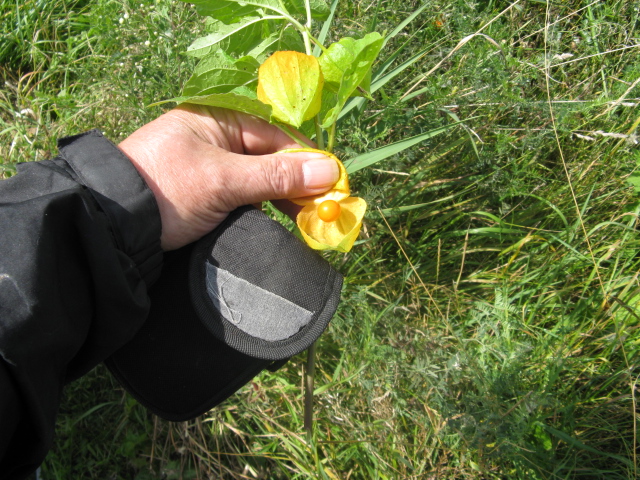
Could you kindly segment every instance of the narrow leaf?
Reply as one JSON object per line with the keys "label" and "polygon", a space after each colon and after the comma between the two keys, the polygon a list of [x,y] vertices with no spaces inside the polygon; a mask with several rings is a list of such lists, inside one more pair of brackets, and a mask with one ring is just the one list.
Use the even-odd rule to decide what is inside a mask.
{"label": "narrow leaf", "polygon": [[426,8],[430,5],[427,1],[425,3],[394,28],[394,29],[386,38],[384,43],[386,46],[386,43],[397,35],[412,21]]}
{"label": "narrow leaf", "polygon": [[[327,18],[324,22],[320,33],[316,39],[323,45],[328,33],[328,32],[331,27],[335,13],[339,0],[335,0],[331,6],[330,12]],[[321,50],[320,46],[316,45],[313,51],[313,55],[317,57],[321,56]]]}
{"label": "narrow leaf", "polygon": [[350,174],[354,172],[383,160],[403,151],[423,141],[438,135],[458,125],[460,123],[453,123],[395,143],[377,149],[358,156],[344,163],[348,174]]}
{"label": "narrow leaf", "polygon": [[590,453],[611,458],[620,462],[629,467],[633,466],[632,462],[627,458],[614,454],[598,450],[583,443],[565,432],[558,430],[548,425],[541,423],[541,424],[546,431],[567,443],[571,447],[578,448],[586,451]]}

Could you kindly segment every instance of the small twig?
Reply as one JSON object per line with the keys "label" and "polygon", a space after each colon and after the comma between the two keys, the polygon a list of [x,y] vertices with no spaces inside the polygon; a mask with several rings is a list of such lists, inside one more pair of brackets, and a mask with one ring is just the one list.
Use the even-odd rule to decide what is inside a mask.
{"label": "small twig", "polygon": [[313,433],[313,401],[315,366],[316,343],[315,342],[307,349],[307,356],[305,376],[304,427],[306,431],[308,444],[311,444]]}
{"label": "small twig", "polygon": [[460,283],[464,268],[468,244],[469,230],[467,230],[465,237],[464,245],[463,248],[461,264],[459,274],[454,287],[456,291],[457,291],[459,283]]}

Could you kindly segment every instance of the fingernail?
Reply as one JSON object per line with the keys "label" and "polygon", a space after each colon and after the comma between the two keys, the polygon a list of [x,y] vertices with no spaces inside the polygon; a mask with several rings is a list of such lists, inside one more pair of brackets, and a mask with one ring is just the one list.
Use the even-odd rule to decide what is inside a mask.
{"label": "fingernail", "polygon": [[324,155],[317,153],[307,153],[306,158],[303,168],[305,187],[310,188],[316,188],[329,187],[335,184],[339,178],[339,169],[337,163],[332,159]]}

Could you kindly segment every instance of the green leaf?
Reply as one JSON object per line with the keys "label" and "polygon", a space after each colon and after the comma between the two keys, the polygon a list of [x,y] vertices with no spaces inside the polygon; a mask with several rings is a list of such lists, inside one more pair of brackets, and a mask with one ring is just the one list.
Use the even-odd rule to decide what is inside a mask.
{"label": "green leaf", "polygon": [[331,45],[321,56],[319,60],[328,90],[336,92],[335,106],[325,116],[322,124],[322,128],[328,128],[336,121],[341,110],[350,96],[355,92],[358,87],[363,88],[366,84],[369,77],[371,68],[383,44],[383,38],[380,34],[373,32],[358,40],[346,37]]}
{"label": "green leaf", "polygon": [[532,428],[532,432],[533,436],[537,440],[544,450],[548,451],[552,449],[553,446],[551,438],[549,434],[545,429],[543,425],[539,422],[535,422]]}
{"label": "green leaf", "polygon": [[[268,20],[281,19],[285,17],[270,17],[247,17],[238,23],[226,24],[217,20],[210,22],[209,27],[215,31],[204,37],[200,37],[193,42],[187,50],[187,54],[200,58],[204,57],[220,46],[229,54],[244,54],[261,42],[263,32],[261,22]],[[218,45],[223,41],[225,45]]]}
{"label": "green leaf", "polygon": [[254,6],[250,5],[240,6],[237,2],[224,0],[181,0],[187,3],[194,4],[199,15],[212,17],[217,19],[226,23],[234,23],[240,20],[244,17],[255,13],[256,9]]}
{"label": "green leaf", "polygon": [[346,169],[349,174],[371,165],[387,158],[423,141],[445,132],[449,129],[459,125],[460,122],[447,125],[424,133],[380,148],[358,156],[344,163]]}
{"label": "green leaf", "polygon": [[[330,12],[323,24],[320,33],[317,37],[318,41],[323,45],[331,27],[335,13],[339,0],[334,0],[333,4],[331,5]],[[319,45],[315,45],[313,52],[313,55],[317,57],[321,55],[321,49]]]}
{"label": "green leaf", "polygon": [[[291,15],[280,0],[224,0],[226,2],[238,5],[241,7],[253,7],[255,10],[262,9],[282,15]],[[218,3],[219,0],[209,0],[213,3]]]}
{"label": "green leaf", "polygon": [[635,157],[636,163],[636,169],[627,177],[627,181],[634,189],[636,193],[640,193],[640,153],[636,153]]}
{"label": "green leaf", "polygon": [[[310,6],[312,18],[319,20],[326,20],[330,13],[330,9],[325,0],[310,0]],[[284,3],[289,12],[300,15],[306,18],[306,13],[305,2],[302,0],[284,0]]]}
{"label": "green leaf", "polygon": [[232,92],[191,97],[187,96],[178,97],[173,99],[157,103],[152,105],[156,105],[173,101],[179,104],[186,103],[224,108],[233,110],[252,115],[267,121],[271,122],[272,118],[271,114],[272,110],[270,106],[265,104],[258,99],[252,98],[252,94],[245,88],[238,88]]}
{"label": "green leaf", "polygon": [[201,60],[196,67],[193,74],[184,86],[182,94],[185,96],[200,96],[215,93],[227,93],[240,86],[245,86],[257,81],[257,72],[260,64],[252,57],[248,56],[235,60],[218,49],[211,54]]}
{"label": "green leaf", "polygon": [[[400,65],[393,69],[393,71],[385,75],[385,72],[405,50],[409,45],[413,45],[412,41],[414,34],[392,54],[386,57],[383,63],[377,70],[373,76],[372,83],[368,90],[372,94],[403,71],[424,57],[433,47],[429,46],[415,54]],[[384,38],[383,49],[390,40],[396,36],[426,8],[429,4],[425,3],[410,15],[402,22],[390,33]],[[345,107],[341,111],[338,120],[354,109],[359,109],[363,106],[365,102],[364,98],[352,98]]]}
{"label": "green leaf", "polygon": [[282,15],[289,15],[288,11],[285,9],[279,0],[181,0],[195,5],[197,11],[200,15],[212,17],[226,23],[235,23],[246,17],[258,14],[259,9],[263,9],[272,13],[276,13]]}
{"label": "green leaf", "polygon": [[640,193],[640,172],[633,172],[627,179],[628,183],[631,184],[634,189],[636,193]]}
{"label": "green leaf", "polygon": [[267,57],[276,51],[290,51],[305,52],[305,47],[303,41],[297,30],[290,28],[286,28],[278,32],[274,32],[264,39],[246,54],[253,57],[260,63],[263,63]]}
{"label": "green leaf", "polygon": [[327,88],[338,93],[346,77],[353,81],[359,79],[360,81],[354,85],[347,85],[351,90],[350,95],[357,88],[370,71],[371,67],[379,52],[383,42],[383,37],[376,32],[372,32],[359,41],[349,37],[342,38],[339,42],[331,44],[319,59]]}
{"label": "green leaf", "polygon": [[285,51],[277,51],[260,66],[258,74],[259,78],[257,92],[258,98],[263,102],[273,107],[273,117],[279,121],[297,128],[305,121],[316,115],[320,109],[323,80],[321,69],[316,57],[297,52]]}
{"label": "green leaf", "polygon": [[417,9],[403,21],[395,27],[393,31],[385,38],[385,44],[397,35],[410,23],[426,8],[430,6],[429,2],[425,2],[422,6]]}
{"label": "green leaf", "polygon": [[548,432],[565,442],[571,447],[580,449],[588,452],[594,454],[610,458],[618,461],[629,467],[632,467],[632,463],[630,459],[612,453],[601,451],[583,443],[565,432],[558,430],[550,426],[540,422],[540,425]]}

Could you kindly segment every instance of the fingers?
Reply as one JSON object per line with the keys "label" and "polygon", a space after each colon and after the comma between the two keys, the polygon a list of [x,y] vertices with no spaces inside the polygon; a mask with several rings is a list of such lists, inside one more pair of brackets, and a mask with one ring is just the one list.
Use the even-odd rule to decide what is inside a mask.
{"label": "fingers", "polygon": [[236,112],[234,112],[240,129],[245,153],[251,155],[264,155],[286,149],[293,148],[307,147],[311,145],[316,146],[313,142],[299,132],[292,129],[291,133],[300,140],[295,141],[279,128],[260,119],[247,115]]}
{"label": "fingers", "polygon": [[247,156],[230,154],[226,159],[224,177],[225,192],[223,197],[233,199],[232,209],[242,205],[270,200],[292,198],[320,194],[331,188],[337,181],[339,177],[339,170],[335,160],[318,153],[301,152],[299,153],[284,153],[249,157]]}

